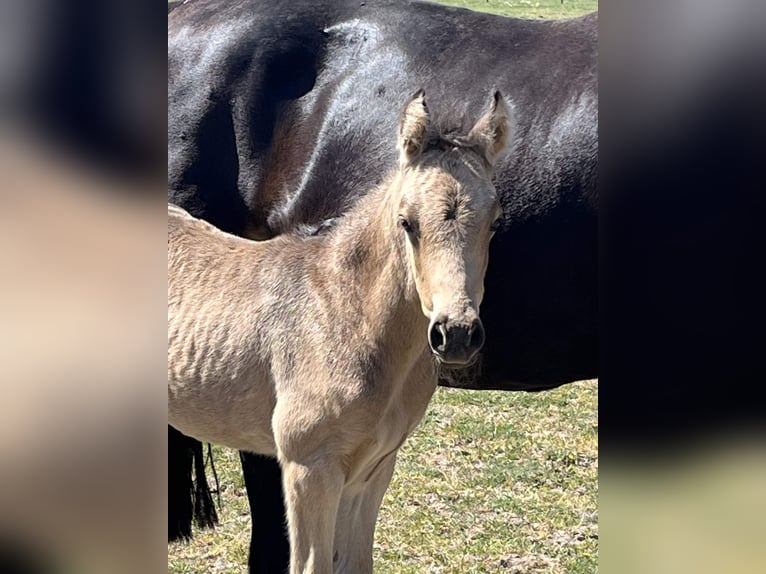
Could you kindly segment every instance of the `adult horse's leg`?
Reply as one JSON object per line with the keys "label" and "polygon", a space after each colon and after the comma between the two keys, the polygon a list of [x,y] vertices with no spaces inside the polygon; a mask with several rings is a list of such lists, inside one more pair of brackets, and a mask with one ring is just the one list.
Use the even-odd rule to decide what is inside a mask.
{"label": "adult horse's leg", "polygon": [[[168,540],[190,539],[192,534],[191,527],[194,518],[199,527],[211,527],[218,522],[217,516],[204,471],[204,452],[200,442],[179,432],[168,424]],[[196,475],[196,484],[192,476],[193,469]]]}
{"label": "adult horse's leg", "polygon": [[51,574],[57,571],[49,562],[51,558],[41,553],[39,548],[20,544],[17,540],[11,541],[4,538],[0,543],[0,571],[4,574]]}
{"label": "adult horse's leg", "polygon": [[277,459],[240,451],[240,455],[247,494],[251,511],[252,525],[251,542],[248,562],[250,574],[285,574],[289,567],[289,544],[287,531],[285,527],[285,508],[282,490],[282,474]]}
{"label": "adult horse's leg", "polygon": [[374,533],[379,510],[393,474],[397,453],[392,453],[382,461],[373,474],[364,483],[351,485],[344,489],[338,513],[335,540],[335,574],[373,574],[373,551]]}

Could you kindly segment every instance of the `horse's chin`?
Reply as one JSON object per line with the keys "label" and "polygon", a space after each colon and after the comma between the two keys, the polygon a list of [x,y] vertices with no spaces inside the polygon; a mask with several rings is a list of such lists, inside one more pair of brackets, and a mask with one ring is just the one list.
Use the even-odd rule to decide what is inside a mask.
{"label": "horse's chin", "polygon": [[475,364],[478,360],[480,353],[475,353],[468,361],[462,362],[448,361],[438,354],[432,351],[432,356],[433,356],[438,366],[445,368],[454,369],[461,369],[469,367]]}

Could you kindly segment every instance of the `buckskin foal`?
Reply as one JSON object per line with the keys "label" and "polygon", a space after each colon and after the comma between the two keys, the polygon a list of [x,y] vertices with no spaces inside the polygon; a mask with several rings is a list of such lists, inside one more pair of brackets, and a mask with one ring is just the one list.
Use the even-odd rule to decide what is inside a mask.
{"label": "buckskin foal", "polygon": [[489,110],[465,136],[442,132],[431,120],[422,90],[403,108],[398,131],[399,165],[383,184],[365,196],[329,234],[316,237],[279,237],[259,243],[225,233],[168,204],[168,423],[194,438],[277,457],[282,468],[291,548],[290,574],[371,573],[374,528],[379,507],[392,476],[397,450],[419,422],[436,387],[438,362],[461,366],[470,363],[485,340],[478,314],[491,237],[502,212],[491,179],[491,170],[510,133],[509,108],[499,93],[495,93]]}

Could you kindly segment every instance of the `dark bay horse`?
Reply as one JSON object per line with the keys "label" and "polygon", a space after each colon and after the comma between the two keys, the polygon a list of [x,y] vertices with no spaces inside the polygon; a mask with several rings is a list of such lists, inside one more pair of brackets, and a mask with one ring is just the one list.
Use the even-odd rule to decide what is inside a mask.
{"label": "dark bay horse", "polygon": [[[382,136],[395,125],[401,102],[419,85],[455,119],[482,105],[491,89],[498,88],[515,104],[517,131],[509,155],[496,166],[495,184],[504,210],[503,224],[492,245],[482,312],[488,341],[473,369],[443,374],[442,384],[478,389],[540,390],[597,375],[597,14],[564,21],[525,21],[421,2],[296,1],[287,4],[261,1],[191,0],[170,12],[168,24],[168,152],[169,200],[228,232],[258,239],[286,233],[322,234],[395,164],[398,157],[393,138]],[[283,530],[279,472],[273,460],[243,454],[246,481],[254,521],[250,561],[252,572],[278,572],[286,565],[287,545]],[[169,428],[169,536],[188,534],[192,461],[201,461],[201,445]],[[198,502],[205,502],[204,487],[197,493]]]}

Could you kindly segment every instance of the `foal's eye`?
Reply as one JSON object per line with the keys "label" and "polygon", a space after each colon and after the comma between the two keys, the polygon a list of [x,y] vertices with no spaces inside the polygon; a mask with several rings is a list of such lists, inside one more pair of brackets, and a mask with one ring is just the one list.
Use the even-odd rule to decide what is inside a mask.
{"label": "foal's eye", "polygon": [[398,216],[398,223],[407,233],[411,233],[413,231],[412,227],[407,219],[402,216]]}
{"label": "foal's eye", "polygon": [[501,229],[503,221],[502,217],[498,217],[491,225],[490,228],[492,232],[495,232]]}

